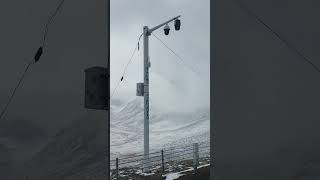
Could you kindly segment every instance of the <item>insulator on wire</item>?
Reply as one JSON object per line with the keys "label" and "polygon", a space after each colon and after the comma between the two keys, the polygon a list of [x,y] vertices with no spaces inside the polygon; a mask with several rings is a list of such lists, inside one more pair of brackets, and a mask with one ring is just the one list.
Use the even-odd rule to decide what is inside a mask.
{"label": "insulator on wire", "polygon": [[40,46],[36,53],[34,57],[35,63],[38,62],[43,52],[43,48],[41,47]]}
{"label": "insulator on wire", "polygon": [[123,75],[121,78],[121,82],[123,79]]}

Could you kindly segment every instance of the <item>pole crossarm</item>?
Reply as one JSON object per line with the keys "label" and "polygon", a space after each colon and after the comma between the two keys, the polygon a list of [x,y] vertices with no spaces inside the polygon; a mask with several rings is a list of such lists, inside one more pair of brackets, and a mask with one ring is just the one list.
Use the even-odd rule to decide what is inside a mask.
{"label": "pole crossarm", "polygon": [[149,35],[154,31],[167,24],[170,23],[170,22],[175,20],[181,17],[181,15],[180,15],[178,16],[177,16],[163,23],[148,30],[148,35]]}

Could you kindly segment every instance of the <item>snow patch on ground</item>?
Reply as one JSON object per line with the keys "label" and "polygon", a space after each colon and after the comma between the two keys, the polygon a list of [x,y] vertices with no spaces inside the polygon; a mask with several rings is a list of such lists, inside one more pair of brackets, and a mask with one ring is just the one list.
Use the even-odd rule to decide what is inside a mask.
{"label": "snow patch on ground", "polygon": [[181,176],[183,176],[179,173],[172,173],[167,175],[166,174],[166,179],[164,180],[174,180],[180,177]]}
{"label": "snow patch on ground", "polygon": [[[189,172],[194,170],[194,168],[190,167],[188,169],[183,171],[171,173],[169,173],[165,175],[162,176],[167,178],[164,180],[174,180],[184,175],[185,175],[186,172]],[[210,164],[204,164],[206,165],[198,166],[198,169],[205,167],[210,166]]]}
{"label": "snow patch on ground", "polygon": [[169,173],[163,176],[167,177],[166,178],[166,180],[174,180],[186,174],[182,174],[188,172],[195,170],[194,169],[190,167],[186,170],[182,171],[173,173]]}

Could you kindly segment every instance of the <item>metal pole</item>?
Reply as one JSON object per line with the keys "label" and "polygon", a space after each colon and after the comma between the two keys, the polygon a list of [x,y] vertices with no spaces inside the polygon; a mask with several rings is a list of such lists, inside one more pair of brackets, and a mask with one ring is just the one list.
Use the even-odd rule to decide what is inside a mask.
{"label": "metal pole", "polygon": [[148,36],[150,35],[148,31],[148,26],[144,26],[143,28],[143,32],[144,52],[144,159],[145,163],[143,163],[144,165],[144,169],[143,167],[144,172],[148,172],[149,170],[149,123],[149,69],[150,65],[149,58],[149,45],[148,40],[149,42],[149,38]]}
{"label": "metal pole", "polygon": [[165,170],[164,163],[164,152],[165,151],[161,150],[162,162],[162,170],[163,174]]}
{"label": "metal pole", "polygon": [[194,173],[195,175],[197,172],[197,167],[199,164],[199,148],[198,143],[194,143],[193,146],[193,159]]}
{"label": "metal pole", "polygon": [[153,28],[149,29],[147,25],[143,27],[143,32],[144,52],[144,94],[143,92],[144,98],[144,156],[143,171],[148,173],[149,169],[149,70],[150,66],[149,49],[149,37],[153,31],[157,30],[158,29],[166,24],[179,18],[180,16],[181,15],[178,16],[173,18]]}
{"label": "metal pole", "polygon": [[118,162],[118,158],[116,158],[116,180],[120,179],[119,178],[119,171]]}

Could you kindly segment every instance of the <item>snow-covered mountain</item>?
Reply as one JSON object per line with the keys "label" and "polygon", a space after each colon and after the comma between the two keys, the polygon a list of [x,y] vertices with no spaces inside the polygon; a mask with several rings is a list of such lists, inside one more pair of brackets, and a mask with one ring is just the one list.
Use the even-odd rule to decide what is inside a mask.
{"label": "snow-covered mountain", "polygon": [[[158,150],[168,146],[172,146],[190,144],[194,142],[203,143],[209,143],[209,131],[210,133],[209,125],[210,113],[209,108],[197,109],[192,112],[165,112],[151,105],[150,108],[150,150]],[[137,97],[125,103],[123,102],[115,105],[111,104],[111,157],[128,154],[139,153],[143,152],[143,119],[144,115],[143,108],[143,97]]]}
{"label": "snow-covered mountain", "polygon": [[59,180],[63,179],[67,180],[86,179],[105,179],[105,173],[107,153],[106,155],[108,132],[107,127],[107,113],[100,111],[93,111],[89,110],[83,114],[53,137],[51,139],[47,145],[34,155],[32,159],[28,160],[21,169],[20,173],[15,174],[18,177],[13,177],[10,179],[24,179],[41,180],[45,179],[50,180]]}
{"label": "snow-covered mountain", "polygon": [[[72,180],[85,177],[89,179],[105,179],[104,175],[106,162],[106,140],[108,136],[106,112],[89,110],[82,114],[66,127],[53,137],[51,137],[49,142],[21,167],[20,173],[15,174],[19,177],[13,177],[9,179],[28,179],[39,180],[45,179],[52,180],[65,179]],[[158,150],[167,146],[191,144],[193,142],[209,142],[209,109],[199,109],[192,112],[185,113],[177,112],[164,112],[151,105],[150,110],[150,150]],[[133,154],[142,152],[143,134],[143,98],[136,98],[126,102],[118,101],[118,103],[112,103],[111,110],[111,150],[111,160],[116,156]]]}

